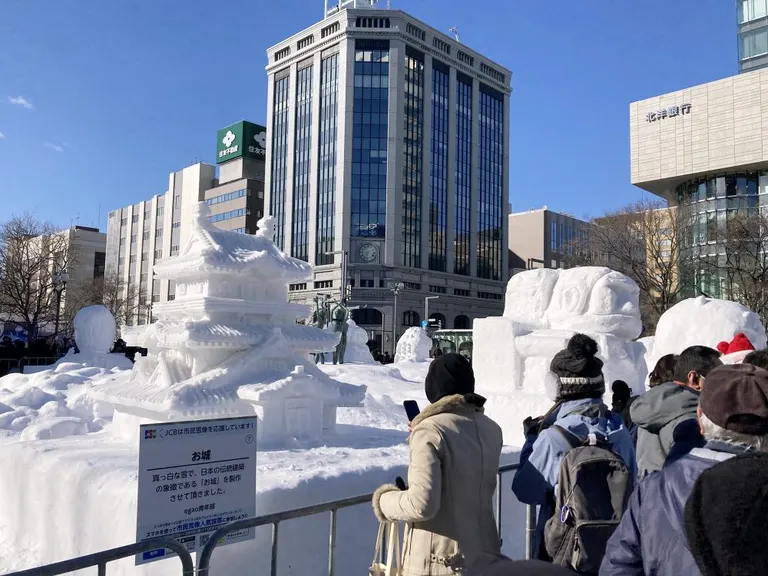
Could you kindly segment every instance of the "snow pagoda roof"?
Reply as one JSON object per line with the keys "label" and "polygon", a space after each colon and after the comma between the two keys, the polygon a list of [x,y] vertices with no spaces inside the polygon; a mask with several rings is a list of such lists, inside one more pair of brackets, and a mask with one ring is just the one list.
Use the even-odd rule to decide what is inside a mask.
{"label": "snow pagoda roof", "polygon": [[272,239],[275,233],[276,226],[274,217],[266,216],[258,221],[259,231],[254,235],[245,234],[219,229],[209,221],[210,210],[206,202],[200,202],[194,206],[194,222],[189,237],[177,256],[162,259],[154,265],[154,275],[160,278],[179,279],[200,276],[210,272],[235,273],[258,276],[271,281],[279,280],[286,283],[307,279],[311,277],[312,269],[310,264],[288,256],[275,245]]}

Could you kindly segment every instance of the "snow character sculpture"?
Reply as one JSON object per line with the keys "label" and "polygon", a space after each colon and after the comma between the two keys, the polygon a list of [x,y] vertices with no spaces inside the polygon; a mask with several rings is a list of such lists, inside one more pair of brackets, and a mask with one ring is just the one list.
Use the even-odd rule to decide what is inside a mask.
{"label": "snow character sculpture", "polygon": [[430,354],[433,344],[432,339],[427,335],[426,330],[420,327],[412,327],[407,329],[397,342],[396,351],[394,359],[394,363],[403,362],[421,362],[430,360]]}
{"label": "snow character sculpture", "polygon": [[347,331],[347,346],[345,350],[344,360],[348,363],[350,362],[371,364],[375,362],[367,343],[369,339],[368,334],[366,330],[358,326],[354,320],[350,318],[347,321],[348,326]]}
{"label": "snow character sculpture", "polygon": [[87,366],[108,369],[116,368],[129,370],[133,368],[133,364],[124,354],[110,353],[116,332],[116,322],[111,312],[104,305],[90,305],[79,310],[75,316],[74,321],[75,341],[79,352],[75,353],[75,347],[71,348],[65,356],[55,363],[54,367],[64,363],[80,363]]}
{"label": "snow character sculpture", "polygon": [[333,354],[333,364],[343,364],[347,341],[347,336],[349,313],[347,307],[342,303],[337,303],[334,307],[331,314],[331,325],[334,333],[340,334],[339,342],[336,347]]}
{"label": "snow character sculpture", "polygon": [[744,306],[735,302],[699,296],[699,297],[683,300],[666,311],[659,319],[654,339],[648,343],[648,366],[650,370],[663,355],[670,354],[678,354],[688,347],[694,345],[704,345],[715,349],[721,341],[731,342],[736,334],[742,333],[753,347],[758,350],[766,348],[766,332],[760,320],[759,316]]}
{"label": "snow character sculpture", "polygon": [[[583,267],[566,270],[550,269],[529,270],[515,275],[508,283],[503,316],[475,320],[473,328],[473,362],[478,384],[478,394],[509,396],[512,403],[519,404],[525,399],[529,401],[531,413],[545,410],[551,403],[546,386],[550,361],[557,352],[565,348],[571,336],[579,332],[591,337],[598,343],[599,357],[605,363],[604,373],[606,381],[624,380],[636,395],[643,392],[645,371],[644,346],[632,341],[640,335],[642,328],[638,304],[639,290],[636,284],[627,276],[603,267]],[[519,423],[503,422],[506,440],[522,439]]]}
{"label": "snow character sculpture", "polygon": [[149,349],[149,357],[137,359],[129,384],[108,383],[89,390],[93,398],[113,406],[116,427],[135,437],[138,422],[218,417],[257,413],[260,418],[259,441],[280,442],[292,437],[315,438],[334,431],[337,406],[359,406],[365,395],[365,387],[343,384],[322,373],[309,359],[309,351],[333,351],[339,339],[335,333],[295,323],[295,319],[309,314],[307,306],[288,302],[288,284],[307,280],[312,275],[311,265],[283,254],[272,241],[275,228],[274,218],[266,217],[258,222],[259,232],[254,236],[218,229],[209,222],[209,207],[203,201],[195,206],[195,216],[190,234],[177,257],[160,260],[154,267],[154,278],[176,281],[176,300],[154,305],[155,324],[123,329],[123,337],[129,345],[139,344]]}

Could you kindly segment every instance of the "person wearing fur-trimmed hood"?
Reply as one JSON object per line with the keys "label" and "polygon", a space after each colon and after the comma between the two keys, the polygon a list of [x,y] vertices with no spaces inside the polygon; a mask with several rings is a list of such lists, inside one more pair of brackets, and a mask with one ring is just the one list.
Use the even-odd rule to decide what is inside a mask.
{"label": "person wearing fur-trimmed hood", "polygon": [[425,389],[430,405],[410,423],[408,485],[404,491],[393,485],[385,485],[376,490],[372,506],[378,519],[405,522],[402,571],[403,576],[449,576],[460,571],[478,556],[500,553],[500,541],[494,518],[493,502],[502,444],[501,428],[483,413],[484,398],[474,393],[474,373],[468,361],[461,354],[451,353],[437,357],[431,364],[425,382]]}
{"label": "person wearing fur-trimmed hood", "polygon": [[597,434],[607,439],[614,453],[619,456],[634,477],[636,473],[635,451],[630,433],[624,426],[621,416],[611,412],[602,400],[605,390],[602,361],[596,357],[598,347],[593,339],[583,334],[576,334],[569,341],[566,349],[557,353],[551,362],[550,369],[545,386],[550,397],[555,403],[545,415],[537,418],[527,418],[523,423],[526,441],[520,455],[520,467],[513,478],[512,489],[517,498],[523,503],[540,506],[534,545],[534,551],[539,559],[550,560],[543,544],[545,522],[554,514],[554,492],[562,460],[572,447],[557,427],[584,441],[591,434]]}

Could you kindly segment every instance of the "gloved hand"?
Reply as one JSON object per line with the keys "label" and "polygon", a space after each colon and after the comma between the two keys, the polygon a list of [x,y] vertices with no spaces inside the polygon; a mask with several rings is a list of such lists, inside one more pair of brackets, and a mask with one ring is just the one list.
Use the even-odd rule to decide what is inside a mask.
{"label": "gloved hand", "polygon": [[543,415],[535,418],[531,417],[527,417],[523,422],[523,426],[524,434],[527,437],[531,432],[538,433],[538,430],[544,418]]}

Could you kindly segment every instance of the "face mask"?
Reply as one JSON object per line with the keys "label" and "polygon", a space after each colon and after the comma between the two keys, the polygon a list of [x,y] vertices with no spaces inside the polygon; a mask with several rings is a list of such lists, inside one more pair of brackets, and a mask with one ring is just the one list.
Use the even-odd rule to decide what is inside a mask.
{"label": "face mask", "polygon": [[545,389],[547,396],[552,402],[556,401],[559,394],[560,384],[559,377],[555,374],[549,371],[546,374],[544,382]]}

